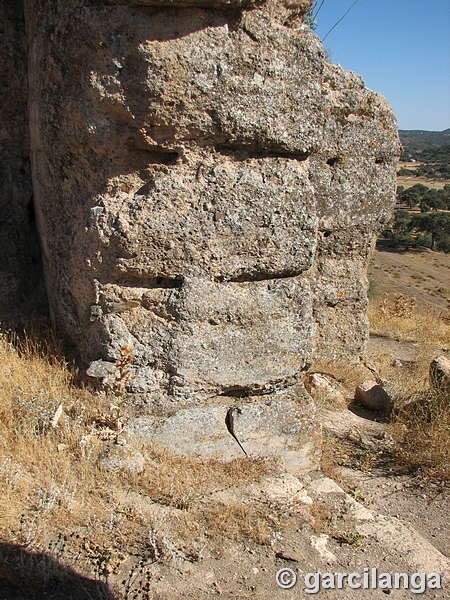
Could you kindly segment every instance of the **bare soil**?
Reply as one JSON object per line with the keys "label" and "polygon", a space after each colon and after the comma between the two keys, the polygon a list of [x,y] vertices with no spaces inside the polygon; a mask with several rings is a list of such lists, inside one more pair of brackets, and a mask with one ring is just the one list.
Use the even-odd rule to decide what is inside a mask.
{"label": "bare soil", "polygon": [[[118,525],[111,534],[111,557],[104,549],[84,543],[84,551],[75,551],[74,532],[57,532],[49,539],[47,563],[43,563],[42,555],[35,557],[25,548],[14,548],[15,555],[9,563],[4,551],[0,558],[0,600],[210,600],[215,598],[291,600],[310,597],[305,591],[304,576],[308,573],[352,573],[374,568],[387,573],[431,571],[440,558],[450,557],[450,490],[446,485],[424,478],[419,472],[408,472],[398,464],[389,425],[379,414],[366,411],[352,405],[353,390],[347,389],[349,407],[327,412],[323,417],[324,429],[322,471],[313,472],[304,477],[297,492],[284,487],[282,469],[257,483],[232,486],[206,494],[196,509],[206,512],[221,499],[224,509],[235,501],[244,508],[243,515],[253,512],[273,515],[272,538],[263,544],[247,539],[231,540],[227,534],[210,536],[205,529],[189,530],[189,512],[185,509],[161,505],[130,491],[123,500],[123,511],[136,511],[142,520],[141,539],[128,540]],[[397,292],[416,296],[419,304],[432,306],[436,311],[446,311],[446,295],[438,288],[450,288],[450,256],[428,250],[413,252],[394,251],[380,245],[375,252],[369,273],[378,294]],[[387,595],[396,600],[415,597],[411,590],[353,589],[323,589],[313,596],[323,600],[379,600]],[[416,344],[374,337],[369,346],[370,359],[376,364],[379,358],[413,364],[416,354]],[[298,583],[291,589],[281,589],[276,583],[276,573],[286,567],[297,573]],[[428,590],[419,596],[429,600],[447,600],[450,596],[448,581],[443,590]],[[67,573],[67,584],[59,588],[51,583],[51,574],[59,569]],[[274,476],[283,489],[277,498],[267,493]],[[327,489],[327,476],[337,482],[343,491]],[[367,527],[379,523],[379,533],[367,534]],[[15,560],[21,580],[15,580],[11,568]],[[170,530],[176,522],[186,529],[186,535],[180,530]],[[410,542],[405,542],[404,531],[412,532]],[[31,580],[40,574],[42,586]],[[359,520],[354,517],[355,510],[363,515]]]}
{"label": "bare soil", "polygon": [[[433,189],[443,189],[445,185],[449,183],[449,180],[431,179],[424,177],[417,177],[412,175],[410,176],[397,176],[397,185],[402,186],[406,189],[415,185],[419,183]],[[412,170],[417,170],[422,163],[416,162],[400,162],[398,169],[405,168]]]}
{"label": "bare soil", "polygon": [[381,240],[377,244],[369,269],[369,279],[372,283],[373,291],[381,300],[382,294],[397,292],[416,297],[418,306],[424,307],[429,306],[438,311],[447,312],[447,298],[450,298],[450,254],[430,250],[424,247],[413,250],[404,250],[400,247],[391,247],[389,241]]}
{"label": "bare soil", "polygon": [[402,186],[407,189],[419,183],[424,185],[432,189],[443,189],[450,181],[446,180],[429,179],[425,177],[409,176],[397,176],[397,185]]}

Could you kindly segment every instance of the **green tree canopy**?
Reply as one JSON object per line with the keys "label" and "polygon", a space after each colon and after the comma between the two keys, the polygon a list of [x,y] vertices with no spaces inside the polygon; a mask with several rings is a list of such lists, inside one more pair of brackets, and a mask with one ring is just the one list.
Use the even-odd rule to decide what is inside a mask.
{"label": "green tree canopy", "polygon": [[413,215],[410,222],[410,228],[419,231],[423,233],[427,233],[431,235],[431,249],[447,251],[450,249],[450,213],[438,212],[429,212],[427,213]]}

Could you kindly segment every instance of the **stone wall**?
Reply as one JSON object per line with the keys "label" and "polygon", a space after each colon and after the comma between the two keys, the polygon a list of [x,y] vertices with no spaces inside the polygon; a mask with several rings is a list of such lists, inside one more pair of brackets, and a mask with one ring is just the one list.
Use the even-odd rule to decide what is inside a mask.
{"label": "stone wall", "polygon": [[124,344],[133,347],[136,355],[136,377],[131,384],[134,390],[193,400],[223,393],[249,393],[279,389],[296,383],[314,357],[355,358],[363,352],[367,333],[366,268],[377,231],[389,217],[394,197],[398,144],[396,119],[383,97],[365,88],[361,78],[327,62],[320,42],[302,20],[308,1],[287,9],[281,2],[245,3],[239,0],[132,1],[27,0],[25,9],[29,50],[29,116],[34,195],[51,315],[56,326],[74,341],[84,361],[101,369],[114,362]]}
{"label": "stone wall", "polygon": [[0,3],[0,60],[1,84],[0,127],[0,154],[1,158],[0,183],[0,323],[4,328],[14,324],[24,325],[33,313],[41,313],[45,311],[45,297],[43,286],[39,243],[34,221],[33,196],[31,177],[28,124],[27,41],[22,0],[7,0]]}

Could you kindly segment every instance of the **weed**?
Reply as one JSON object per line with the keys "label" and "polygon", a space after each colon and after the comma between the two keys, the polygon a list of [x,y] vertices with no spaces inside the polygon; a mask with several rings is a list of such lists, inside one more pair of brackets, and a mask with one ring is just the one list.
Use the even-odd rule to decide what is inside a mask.
{"label": "weed", "polygon": [[208,530],[207,535],[214,538],[218,535],[237,541],[249,539],[259,544],[269,544],[273,537],[273,532],[279,527],[279,522],[274,513],[274,511],[264,506],[257,507],[240,504],[231,504],[224,506],[219,506],[206,510],[204,514],[207,522]]}
{"label": "weed", "polygon": [[336,519],[336,511],[331,508],[327,505],[323,503],[315,501],[312,506],[311,514],[314,520],[313,523],[313,527],[316,533],[321,533],[328,534],[334,530],[334,522]]}
{"label": "weed", "polygon": [[[444,315],[430,308],[418,310],[412,299],[399,294],[395,295],[385,294],[381,302],[376,306],[372,304],[369,312],[372,332],[396,339],[415,342],[416,356],[411,368],[401,371],[392,368],[389,362],[380,365],[379,370],[387,380],[395,381],[395,385],[398,392],[395,399],[396,411],[393,426],[393,433],[398,445],[396,456],[398,462],[410,468],[421,471],[425,475],[444,480],[450,480],[450,415],[448,395],[432,391],[429,386],[429,364],[436,354],[442,352],[441,347],[450,347],[450,300],[448,315]],[[376,459],[370,452],[359,456],[360,469],[370,471]]]}
{"label": "weed", "polygon": [[332,536],[340,545],[350,545],[354,547],[361,547],[362,543],[366,536],[349,531],[345,531],[343,532],[337,533]]}
{"label": "weed", "polygon": [[443,481],[450,481],[450,406],[448,393],[440,393],[432,391],[418,393],[413,402],[408,403],[400,410],[393,427],[394,434],[401,444],[398,453],[398,460],[410,468],[418,471],[427,476]]}
{"label": "weed", "polygon": [[379,294],[376,282],[372,280],[370,280],[369,283],[368,293],[368,297],[371,299],[376,299]]}
{"label": "weed", "polygon": [[362,503],[366,501],[366,497],[362,491],[358,488],[356,487],[348,490],[348,494],[358,502]]}
{"label": "weed", "polygon": [[120,397],[124,394],[126,386],[130,379],[135,379],[131,372],[130,365],[135,361],[135,357],[132,346],[125,345],[120,348],[120,357],[115,361],[117,374],[111,378],[111,388],[116,397]]}
{"label": "weed", "polygon": [[362,472],[370,472],[378,459],[384,452],[381,450],[365,449],[360,452],[356,455],[358,467]]}

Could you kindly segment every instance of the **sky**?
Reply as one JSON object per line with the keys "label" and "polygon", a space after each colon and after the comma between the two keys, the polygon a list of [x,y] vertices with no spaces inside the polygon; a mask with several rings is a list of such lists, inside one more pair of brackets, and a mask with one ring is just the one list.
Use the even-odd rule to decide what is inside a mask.
{"label": "sky", "polygon": [[[325,0],[317,16],[317,27],[315,31],[330,54],[331,61],[362,76],[368,88],[384,94],[398,118],[399,129],[417,129],[433,131],[440,131],[450,128],[450,0],[359,0],[348,14],[324,40],[326,34],[353,4],[354,0]],[[321,4],[322,0],[316,0],[316,11]]]}

